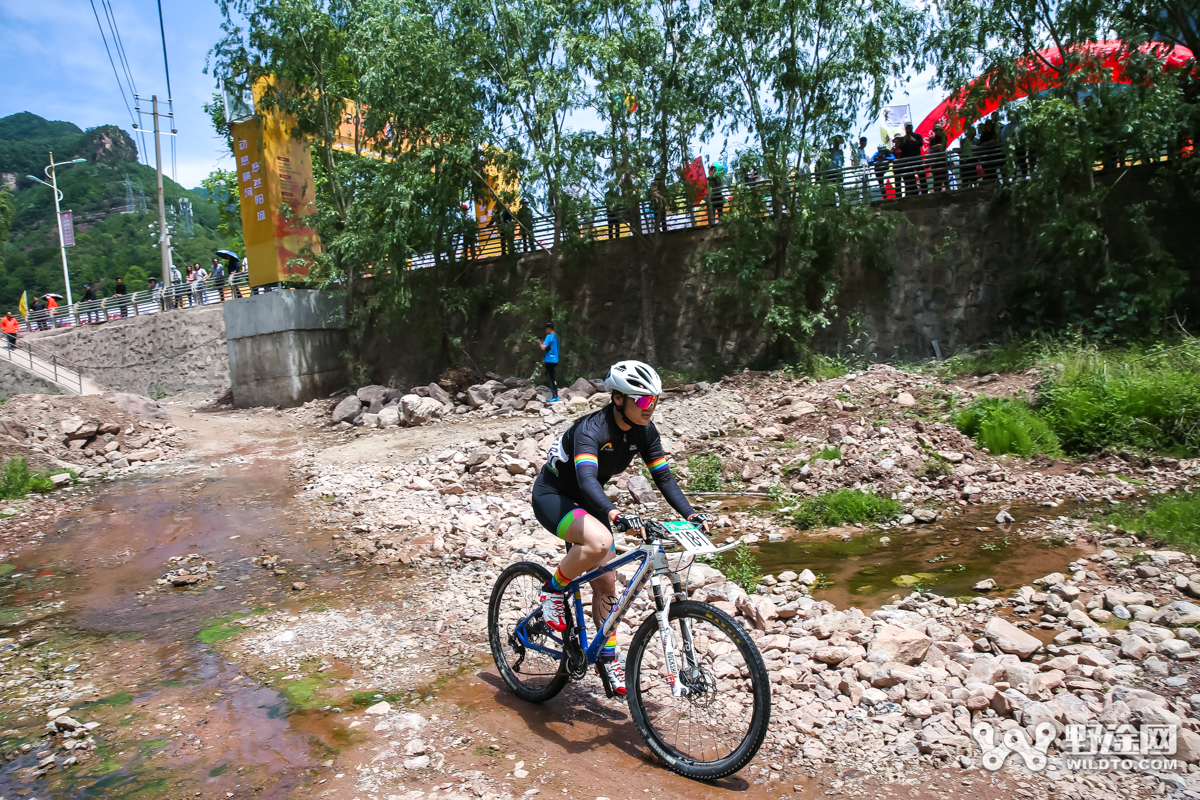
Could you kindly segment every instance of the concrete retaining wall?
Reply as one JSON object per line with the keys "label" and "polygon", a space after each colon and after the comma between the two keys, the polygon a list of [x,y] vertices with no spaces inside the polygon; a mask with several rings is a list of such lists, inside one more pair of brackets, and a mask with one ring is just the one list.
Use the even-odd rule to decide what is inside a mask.
{"label": "concrete retaining wall", "polygon": [[50,381],[44,379],[3,359],[0,359],[0,397],[7,398],[19,394],[63,394],[62,389]]}
{"label": "concrete retaining wall", "polygon": [[234,402],[237,407],[276,406],[294,406],[318,397],[324,397],[346,385],[346,370],[342,354],[347,348],[343,295],[307,290],[268,293],[225,302],[224,309],[228,359]]}
{"label": "concrete retaining wall", "polygon": [[230,385],[228,357],[225,342],[225,322],[221,304],[135,317],[98,324],[31,334],[27,337],[34,345],[78,367],[83,374],[105,388],[151,396],[158,391],[169,395],[187,392],[221,395]]}

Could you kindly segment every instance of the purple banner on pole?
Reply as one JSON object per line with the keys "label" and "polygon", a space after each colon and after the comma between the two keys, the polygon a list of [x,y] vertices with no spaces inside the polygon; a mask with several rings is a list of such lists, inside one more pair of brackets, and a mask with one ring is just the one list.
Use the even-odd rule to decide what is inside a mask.
{"label": "purple banner on pole", "polygon": [[75,245],[75,234],[73,226],[73,216],[71,211],[60,212],[60,223],[62,227],[63,243],[64,247],[70,247]]}

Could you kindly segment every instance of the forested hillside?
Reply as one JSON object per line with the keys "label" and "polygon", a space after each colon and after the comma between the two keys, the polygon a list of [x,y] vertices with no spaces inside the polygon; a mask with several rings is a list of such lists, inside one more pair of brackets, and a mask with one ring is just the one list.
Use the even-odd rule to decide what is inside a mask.
{"label": "forested hillside", "polygon": [[[11,230],[6,241],[0,224],[0,311],[15,307],[22,291],[65,293],[51,190],[26,178],[27,173],[41,177],[52,150],[56,162],[85,157],[87,162],[59,169],[58,184],[64,195],[62,209],[74,211],[77,245],[67,250],[74,299],[82,297],[84,283],[91,283],[102,297],[112,292],[117,276],[124,276],[130,291],[145,287],[147,276],[159,274],[160,262],[157,246],[157,215],[154,170],[138,162],[136,144],[117,126],[104,126],[84,131],[69,122],[49,121],[27,111],[0,119],[0,210],[5,207],[3,195],[11,202]],[[217,233],[218,209],[205,197],[183,188],[167,178],[164,182],[168,221],[173,229],[174,260],[177,265],[199,261],[207,265],[214,251],[230,244]]]}

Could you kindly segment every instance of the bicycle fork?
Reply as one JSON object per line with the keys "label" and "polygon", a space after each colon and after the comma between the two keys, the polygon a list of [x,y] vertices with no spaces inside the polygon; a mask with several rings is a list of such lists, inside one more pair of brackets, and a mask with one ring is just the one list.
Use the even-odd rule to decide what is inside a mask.
{"label": "bicycle fork", "polygon": [[[660,634],[666,671],[665,678],[673,697],[679,697],[690,694],[690,689],[679,679],[679,662],[673,646],[673,640],[668,620],[671,600],[674,593],[663,593],[661,578],[655,574],[650,580]],[[690,628],[686,619],[680,619],[684,650],[689,653],[693,652]]]}

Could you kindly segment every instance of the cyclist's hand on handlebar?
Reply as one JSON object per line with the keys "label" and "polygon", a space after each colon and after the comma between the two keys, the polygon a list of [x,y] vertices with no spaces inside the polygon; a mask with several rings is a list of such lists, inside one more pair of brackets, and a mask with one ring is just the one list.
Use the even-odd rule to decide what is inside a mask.
{"label": "cyclist's hand on handlebar", "polygon": [[621,532],[631,532],[640,538],[645,539],[644,523],[639,517],[633,514],[622,513],[614,510],[613,514],[609,517],[615,530]]}
{"label": "cyclist's hand on handlebar", "polygon": [[691,515],[686,519],[690,522],[701,526],[707,535],[710,531],[715,520],[714,516],[705,512],[699,512]]}

